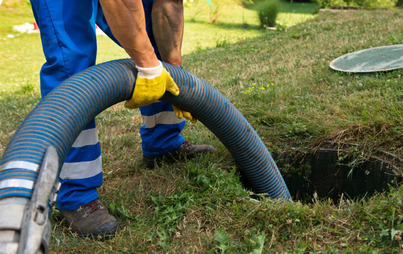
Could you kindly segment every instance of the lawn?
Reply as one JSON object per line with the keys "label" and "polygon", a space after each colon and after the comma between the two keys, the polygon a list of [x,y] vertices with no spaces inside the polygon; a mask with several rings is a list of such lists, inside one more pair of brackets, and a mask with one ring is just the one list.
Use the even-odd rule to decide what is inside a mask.
{"label": "lawn", "polygon": [[[237,174],[234,161],[228,151],[212,133],[199,122],[186,126],[182,134],[193,143],[207,143],[216,147],[217,153],[200,157],[190,161],[165,164],[155,170],[146,170],[141,159],[141,142],[138,131],[142,123],[139,112],[125,109],[121,102],[103,112],[96,118],[103,152],[104,184],[99,191],[103,201],[122,226],[115,238],[104,241],[79,238],[58,215],[57,209],[52,215],[51,253],[317,253],[401,253],[403,246],[403,188],[395,182],[386,191],[365,196],[335,198],[312,195],[307,199],[297,199],[290,204],[267,199],[257,202],[247,199],[251,193],[244,189]],[[367,48],[399,43],[403,20],[401,9],[388,10],[323,12],[314,15],[315,4],[284,3],[279,17],[285,26],[275,31],[258,29],[258,23],[253,11],[236,6],[218,18],[216,24],[211,24],[208,10],[204,13],[194,7],[186,9],[186,32],[183,45],[184,57],[183,67],[207,81],[231,101],[251,124],[270,151],[282,162],[295,153],[295,158],[322,149],[337,149],[354,158],[349,165],[352,169],[360,162],[377,158],[385,164],[391,164],[397,169],[396,174],[402,175],[403,97],[402,69],[368,74],[348,74],[334,71],[329,68],[330,61],[344,54]],[[14,132],[40,99],[38,72],[44,61],[38,34],[19,34],[11,30],[13,25],[34,21],[28,6],[6,7],[3,2],[0,12],[0,157]],[[122,50],[105,37],[99,36],[98,63],[128,56]],[[308,176],[312,169],[306,165],[294,168],[281,162],[280,169],[285,176],[293,174],[302,179]]]}

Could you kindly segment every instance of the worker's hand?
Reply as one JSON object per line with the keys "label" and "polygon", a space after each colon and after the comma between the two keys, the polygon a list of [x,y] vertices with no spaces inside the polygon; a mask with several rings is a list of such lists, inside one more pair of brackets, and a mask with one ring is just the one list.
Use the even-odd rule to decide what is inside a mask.
{"label": "worker's hand", "polygon": [[144,68],[136,66],[138,73],[132,98],[125,103],[125,107],[132,109],[151,104],[159,100],[164,94],[167,91],[176,96],[180,95],[179,94],[179,89],[178,87],[170,75],[162,65],[161,61],[159,66],[150,68]]}
{"label": "worker's hand", "polygon": [[176,116],[178,117],[176,118],[182,119],[183,117],[188,120],[189,120],[193,123],[196,123],[197,121],[197,119],[192,116],[190,112],[184,111],[172,105]]}

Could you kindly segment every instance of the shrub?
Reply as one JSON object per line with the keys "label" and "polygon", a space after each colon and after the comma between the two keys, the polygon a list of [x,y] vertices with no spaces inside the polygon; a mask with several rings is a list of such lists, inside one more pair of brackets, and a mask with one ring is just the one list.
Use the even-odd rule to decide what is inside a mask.
{"label": "shrub", "polygon": [[356,2],[362,2],[362,6],[368,8],[390,8],[395,6],[398,0],[360,0]]}
{"label": "shrub", "polygon": [[370,8],[390,8],[395,6],[398,2],[403,0],[312,0],[314,1],[320,5],[320,8],[328,8],[331,6],[352,6]]}
{"label": "shrub", "polygon": [[312,0],[317,3],[318,3],[320,8],[329,8],[331,6],[344,6],[348,5],[343,1],[345,0]]}
{"label": "shrub", "polygon": [[256,5],[256,10],[257,10],[261,26],[262,27],[274,27],[276,24],[276,20],[278,12],[279,6],[279,1],[277,0],[265,0],[263,1],[259,1]]}

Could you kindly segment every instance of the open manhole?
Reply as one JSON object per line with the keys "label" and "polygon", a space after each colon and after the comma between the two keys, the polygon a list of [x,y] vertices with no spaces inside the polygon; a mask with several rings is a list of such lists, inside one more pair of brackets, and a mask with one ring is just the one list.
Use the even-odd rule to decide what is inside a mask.
{"label": "open manhole", "polygon": [[378,192],[387,192],[391,187],[396,187],[403,183],[403,177],[402,160],[393,155],[383,156],[380,158],[371,157],[364,160],[359,156],[345,150],[333,149],[319,149],[314,151],[305,153],[297,152],[296,151],[284,153],[278,156],[273,156],[280,170],[294,200],[296,200],[307,203],[313,202],[314,198],[322,199],[326,199],[330,198],[335,203],[339,202],[341,198],[355,200],[370,196]]}

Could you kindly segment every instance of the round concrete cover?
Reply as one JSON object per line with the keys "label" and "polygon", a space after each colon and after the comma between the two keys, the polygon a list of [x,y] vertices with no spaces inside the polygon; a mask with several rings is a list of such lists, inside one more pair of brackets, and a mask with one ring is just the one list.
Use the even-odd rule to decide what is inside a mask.
{"label": "round concrete cover", "polygon": [[385,46],[367,49],[347,54],[337,58],[333,60],[330,64],[331,68],[338,71],[358,73],[362,73],[383,71],[387,71],[395,69],[403,68],[403,44],[399,44],[397,45]]}

